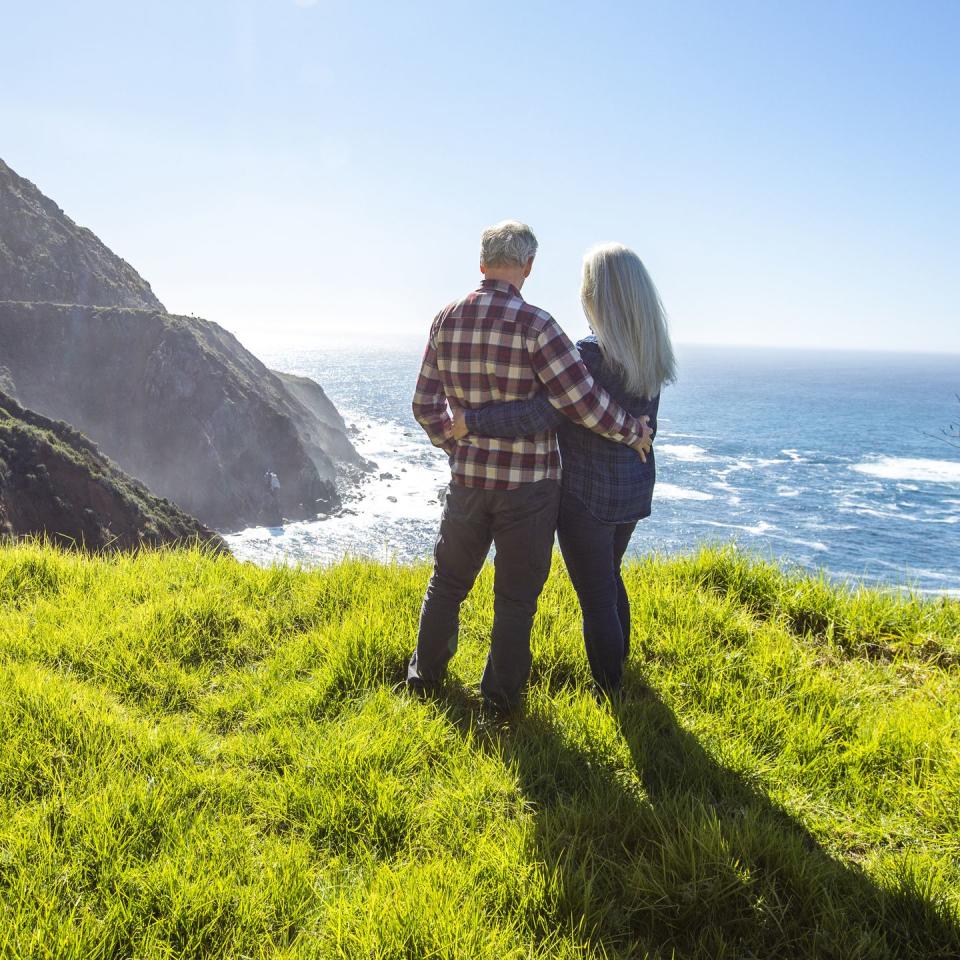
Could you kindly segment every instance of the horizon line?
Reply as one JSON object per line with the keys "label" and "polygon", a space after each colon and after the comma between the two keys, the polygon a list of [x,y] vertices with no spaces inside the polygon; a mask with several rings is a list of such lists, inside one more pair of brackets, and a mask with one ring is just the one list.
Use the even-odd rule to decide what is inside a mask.
{"label": "horizon line", "polygon": [[[713,341],[677,340],[674,344],[680,348],[707,348],[725,350],[745,350],[791,352],[873,354],[886,355],[929,356],[941,358],[956,357],[960,360],[960,349],[936,349],[924,348],[833,346],[793,344],[789,345],[768,343],[728,343]],[[300,349],[336,349],[354,346],[354,342],[347,337],[318,336],[313,343],[299,343]],[[420,342],[424,335],[419,332],[393,332],[381,340],[384,348],[400,342]],[[294,340],[282,341],[273,338],[275,346],[267,348],[270,352],[287,349],[295,349],[299,345]],[[255,341],[259,339],[245,331],[241,333],[229,331],[242,340]],[[364,345],[356,344],[357,349],[377,349],[378,345],[368,340]]]}

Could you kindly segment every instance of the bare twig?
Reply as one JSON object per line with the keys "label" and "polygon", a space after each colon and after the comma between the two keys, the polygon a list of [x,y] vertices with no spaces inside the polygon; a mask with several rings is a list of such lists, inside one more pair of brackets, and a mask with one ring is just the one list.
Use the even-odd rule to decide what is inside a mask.
{"label": "bare twig", "polygon": [[[923,435],[935,439],[939,440],[953,447],[960,448],[960,423],[954,422],[947,427],[941,429],[939,433],[935,434],[922,431]],[[956,394],[956,398],[960,403],[960,394]]]}

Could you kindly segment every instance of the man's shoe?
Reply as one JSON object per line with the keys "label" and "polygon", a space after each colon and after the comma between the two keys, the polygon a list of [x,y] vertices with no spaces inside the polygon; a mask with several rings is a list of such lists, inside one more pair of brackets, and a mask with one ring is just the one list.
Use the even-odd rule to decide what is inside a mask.
{"label": "man's shoe", "polygon": [[427,699],[429,695],[429,691],[422,681],[405,679],[393,685],[391,692],[397,695],[408,695],[422,701]]}
{"label": "man's shoe", "polygon": [[508,703],[482,695],[480,715],[481,722],[485,725],[494,727],[503,725],[513,718],[519,713],[523,703],[522,699],[514,702]]}

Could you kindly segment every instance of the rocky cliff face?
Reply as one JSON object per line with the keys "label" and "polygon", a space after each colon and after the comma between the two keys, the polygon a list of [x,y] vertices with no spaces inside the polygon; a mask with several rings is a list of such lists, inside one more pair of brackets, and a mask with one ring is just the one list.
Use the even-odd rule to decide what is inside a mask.
{"label": "rocky cliff face", "polygon": [[196,318],[169,315],[140,276],[87,230],[76,225],[50,199],[0,161],[0,388],[40,414],[68,422],[92,439],[123,469],[209,525],[223,529],[310,518],[338,507],[337,478],[349,478],[366,466],[349,441],[341,418],[319,385],[308,379],[272,373],[221,326]]}
{"label": "rocky cliff face", "polygon": [[[25,405],[49,417],[66,420],[96,442],[121,468],[144,482],[155,494],[172,500],[210,526],[225,529],[313,517],[340,505],[335,483],[339,464],[363,465],[347,437],[340,417],[316,383],[300,378],[285,378],[270,371],[230,334],[214,323],[155,311],[29,303],[0,303],[0,364],[9,390]],[[280,489],[273,491],[267,477],[271,471],[277,475]]]}
{"label": "rocky cliff face", "polygon": [[[346,424],[334,405],[326,395],[321,386],[309,378],[272,370],[294,402],[290,407],[290,412],[307,444],[312,456],[327,454],[341,465],[365,468],[369,466],[357,453],[348,437]],[[303,410],[307,411],[307,416],[303,416]]]}
{"label": "rocky cliff face", "polygon": [[93,550],[118,549],[197,541],[219,550],[225,549],[222,539],[170,502],[153,497],[146,488],[111,464],[90,441],[65,424],[55,422],[23,408],[5,393],[0,392],[0,535],[44,535],[61,544]]}
{"label": "rocky cliff face", "polygon": [[51,200],[42,194],[33,183],[21,177],[0,159],[0,300],[32,300],[65,303],[108,305],[164,309],[146,281],[126,262],[111,252],[91,231],[76,224]]}

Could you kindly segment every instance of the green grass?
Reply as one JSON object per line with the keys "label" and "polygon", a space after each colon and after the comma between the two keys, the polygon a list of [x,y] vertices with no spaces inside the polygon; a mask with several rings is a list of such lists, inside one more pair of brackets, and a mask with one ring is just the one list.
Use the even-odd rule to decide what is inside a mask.
{"label": "green grass", "polygon": [[492,575],[487,569],[464,608],[461,647],[447,691],[426,704],[392,692],[413,639],[427,569],[348,562],[323,572],[261,569],[193,551],[92,558],[27,544],[0,549],[0,957],[554,958],[645,957],[960,957],[960,603],[837,591],[822,581],[791,577],[727,551],[641,563],[628,570],[635,629],[626,700],[599,706],[589,695],[577,604],[557,559],[534,629],[535,668],[525,710],[502,725],[484,719],[476,690],[491,621]]}

